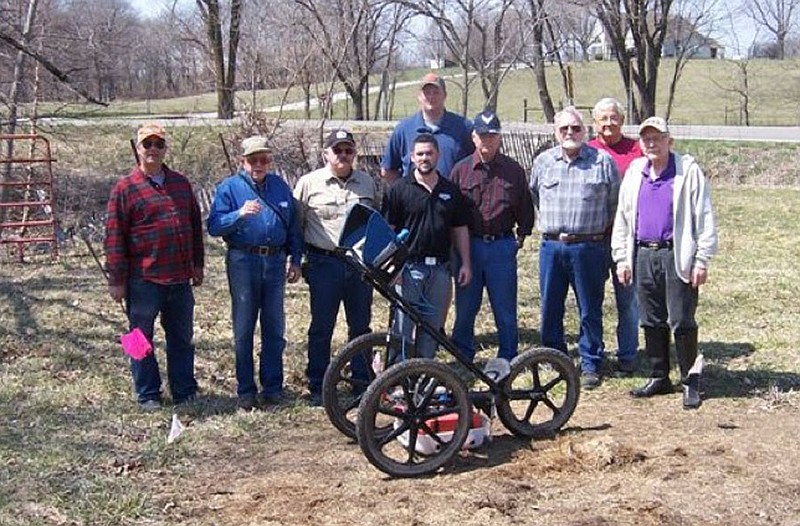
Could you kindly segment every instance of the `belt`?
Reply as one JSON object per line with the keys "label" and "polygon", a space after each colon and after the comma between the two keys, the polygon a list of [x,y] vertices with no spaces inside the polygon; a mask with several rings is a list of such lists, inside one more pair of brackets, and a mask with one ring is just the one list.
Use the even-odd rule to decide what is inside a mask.
{"label": "belt", "polygon": [[636,243],[638,247],[648,248],[653,249],[665,249],[663,248],[672,249],[673,247],[673,240],[644,241],[641,240]]}
{"label": "belt", "polygon": [[496,235],[482,234],[484,235],[473,234],[473,238],[479,239],[485,242],[491,242],[497,240],[513,237],[513,232],[505,232],[507,233],[495,234]]}
{"label": "belt", "polygon": [[413,262],[423,264],[428,266],[443,265],[448,263],[449,259],[444,258],[440,257],[428,256],[419,256],[408,258]]}
{"label": "belt", "polygon": [[307,253],[312,253],[332,257],[337,257],[337,254],[335,250],[329,250],[320,248],[313,245],[306,244],[305,247]]}
{"label": "belt", "polygon": [[276,255],[284,251],[284,246],[248,246],[228,244],[228,249],[234,249],[257,255],[268,256]]}
{"label": "belt", "polygon": [[544,233],[542,236],[544,240],[551,241],[556,241],[568,244],[573,243],[603,241],[606,237],[605,233],[591,234],[582,234],[560,233]]}

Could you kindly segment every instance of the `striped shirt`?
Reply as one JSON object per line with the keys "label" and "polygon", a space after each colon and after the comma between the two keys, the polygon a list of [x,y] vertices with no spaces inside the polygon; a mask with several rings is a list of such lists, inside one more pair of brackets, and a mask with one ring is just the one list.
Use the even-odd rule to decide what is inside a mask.
{"label": "striped shirt", "polygon": [[586,145],[580,149],[577,157],[571,161],[563,154],[561,146],[557,146],[542,153],[535,159],[530,184],[534,205],[539,211],[539,229],[545,233],[595,234],[603,233],[612,222],[616,210],[620,181],[614,161],[608,154]]}
{"label": "striped shirt", "polygon": [[107,208],[106,238],[105,242],[106,266],[109,276],[109,284],[115,286],[124,285],[129,277],[136,277],[159,284],[167,285],[188,282],[193,276],[193,268],[203,268],[204,262],[203,229],[200,211],[189,181],[181,174],[163,166],[165,177],[163,186],[155,183],[137,167],[126,177],[119,180],[112,190]]}

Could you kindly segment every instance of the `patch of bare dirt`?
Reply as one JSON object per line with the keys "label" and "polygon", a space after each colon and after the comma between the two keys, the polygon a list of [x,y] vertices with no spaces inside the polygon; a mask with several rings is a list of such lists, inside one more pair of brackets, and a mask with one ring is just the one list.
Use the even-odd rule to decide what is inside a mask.
{"label": "patch of bare dirt", "polygon": [[438,475],[421,479],[391,480],[369,464],[356,445],[337,433],[328,423],[323,412],[308,409],[290,418],[277,415],[267,437],[242,437],[240,442],[205,448],[190,479],[180,481],[174,493],[165,498],[175,503],[169,517],[175,521],[208,524],[412,524],[421,525],[470,524],[520,524],[579,525],[800,524],[800,453],[795,443],[800,429],[797,406],[788,404],[776,411],[764,411],[759,400],[710,399],[696,412],[683,411],[678,394],[647,401],[634,401],[611,380],[602,389],[584,397],[565,431],[552,440],[526,441],[511,437],[496,421],[494,442],[477,452],[465,453]]}

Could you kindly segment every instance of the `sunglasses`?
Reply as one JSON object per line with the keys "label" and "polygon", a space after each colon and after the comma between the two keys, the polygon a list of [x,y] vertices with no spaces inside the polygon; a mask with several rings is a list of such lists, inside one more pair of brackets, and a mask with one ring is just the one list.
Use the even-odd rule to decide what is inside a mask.
{"label": "sunglasses", "polygon": [[356,151],[352,148],[334,148],[336,147],[332,148],[333,153],[337,155],[353,155]]}
{"label": "sunglasses", "polygon": [[161,139],[146,139],[142,141],[142,145],[144,149],[149,149],[152,147],[159,149],[163,149],[167,146],[165,140]]}
{"label": "sunglasses", "polygon": [[583,131],[583,127],[578,125],[572,125],[570,126],[562,126],[558,128],[559,132],[563,134],[567,133],[567,131],[571,131],[575,134],[579,133]]}

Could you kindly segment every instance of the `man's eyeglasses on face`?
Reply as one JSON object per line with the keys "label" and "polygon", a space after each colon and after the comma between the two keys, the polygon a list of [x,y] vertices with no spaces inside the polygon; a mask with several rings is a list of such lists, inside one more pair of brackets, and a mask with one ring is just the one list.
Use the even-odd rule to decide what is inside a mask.
{"label": "man's eyeglasses on face", "polygon": [[661,142],[665,135],[663,134],[659,134],[657,135],[653,135],[641,136],[640,139],[644,144],[657,144]]}
{"label": "man's eyeglasses on face", "polygon": [[166,148],[166,143],[164,139],[146,139],[142,141],[142,145],[144,149],[149,149],[154,147],[160,150]]}
{"label": "man's eyeglasses on face", "polygon": [[620,117],[616,115],[604,115],[604,116],[599,117],[598,122],[605,124],[605,123],[618,124],[620,123]]}
{"label": "man's eyeglasses on face", "polygon": [[353,155],[356,151],[352,148],[332,148],[333,153],[336,155]]}
{"label": "man's eyeglasses on face", "polygon": [[583,127],[579,125],[570,125],[568,126],[562,126],[558,128],[559,132],[563,134],[567,133],[568,131],[572,131],[572,133],[577,134],[583,131]]}
{"label": "man's eyeglasses on face", "polygon": [[260,156],[255,156],[247,157],[247,162],[251,165],[266,165],[270,164],[273,160],[271,156],[265,155]]}

